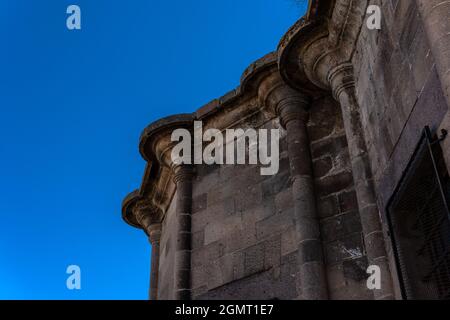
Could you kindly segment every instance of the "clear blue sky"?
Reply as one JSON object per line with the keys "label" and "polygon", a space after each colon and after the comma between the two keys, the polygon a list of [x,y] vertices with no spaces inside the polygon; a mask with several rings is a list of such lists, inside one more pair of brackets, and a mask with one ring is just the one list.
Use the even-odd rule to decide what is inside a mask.
{"label": "clear blue sky", "polygon": [[[224,94],[238,85],[241,73],[250,63],[274,49],[282,35],[303,14],[306,4],[296,4],[294,0],[142,0],[122,1],[100,0],[0,0],[0,218],[0,299],[147,299],[150,262],[150,247],[144,233],[125,224],[121,218],[121,201],[127,193],[139,187],[145,164],[138,152],[138,139],[143,128],[154,120],[170,114],[193,111],[210,100]],[[69,31],[66,27],[66,7],[71,4],[80,5],[82,12],[82,31]],[[66,290],[66,267],[71,264],[79,265],[82,272],[81,291]]]}

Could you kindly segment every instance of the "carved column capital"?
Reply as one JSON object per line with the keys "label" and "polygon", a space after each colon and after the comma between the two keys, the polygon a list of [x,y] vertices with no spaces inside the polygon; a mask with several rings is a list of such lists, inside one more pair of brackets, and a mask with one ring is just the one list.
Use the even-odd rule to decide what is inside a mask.
{"label": "carved column capital", "polygon": [[194,174],[192,165],[182,164],[183,165],[178,165],[173,167],[172,169],[173,175],[173,180],[176,185],[180,182],[191,181]]}
{"label": "carved column capital", "polygon": [[309,109],[310,100],[307,96],[295,95],[297,96],[292,96],[280,101],[277,107],[277,113],[280,117],[281,125],[285,128],[290,121],[296,120],[300,120],[304,123],[308,122],[309,116],[309,112],[306,110]]}
{"label": "carved column capital", "polygon": [[354,94],[355,82],[353,71],[353,67],[351,63],[342,63],[333,68],[328,72],[327,79],[331,87],[334,98],[339,102],[340,95],[345,91],[351,90]]}
{"label": "carved column capital", "polygon": [[285,129],[288,122],[299,119],[305,122],[308,120],[308,110],[310,106],[310,97],[306,94],[292,88],[284,82],[278,72],[275,72],[264,80],[261,84],[258,91],[258,96],[261,104],[263,104],[267,109],[280,118],[282,125]]}
{"label": "carved column capital", "polygon": [[159,208],[155,206],[148,200],[142,200],[137,202],[134,209],[134,213],[136,220],[140,225],[145,232],[149,235],[152,230],[154,224],[159,224],[160,216]]}
{"label": "carved column capital", "polygon": [[148,231],[150,243],[153,245],[151,246],[159,245],[162,231],[162,225],[161,223],[157,223],[150,226]]}

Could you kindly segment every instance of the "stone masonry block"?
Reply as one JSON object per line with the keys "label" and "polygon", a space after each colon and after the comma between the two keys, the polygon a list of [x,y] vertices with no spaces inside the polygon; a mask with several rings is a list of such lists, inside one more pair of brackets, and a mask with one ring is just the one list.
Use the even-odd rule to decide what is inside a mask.
{"label": "stone masonry block", "polygon": [[333,167],[333,163],[331,157],[324,157],[313,162],[313,167],[314,177],[316,178],[320,178],[326,176],[330,171]]}
{"label": "stone masonry block", "polygon": [[244,224],[232,230],[226,235],[224,241],[226,245],[225,250],[228,254],[251,246],[257,243],[256,232],[255,224],[251,225]]}
{"label": "stone masonry block", "polygon": [[208,194],[204,193],[193,197],[192,202],[192,214],[194,214],[205,209],[207,204],[207,195]]}
{"label": "stone masonry block", "polygon": [[292,226],[288,228],[281,234],[281,255],[284,256],[289,254],[298,250],[297,230],[296,230],[295,226]]}
{"label": "stone masonry block", "polygon": [[265,243],[260,243],[244,250],[244,272],[246,276],[248,276],[260,272],[264,270],[264,257]]}
{"label": "stone masonry block", "polygon": [[341,213],[344,213],[350,211],[354,211],[358,209],[358,205],[356,193],[353,189],[352,191],[345,191],[339,194],[338,193],[339,208]]}
{"label": "stone masonry block", "polygon": [[267,269],[272,268],[281,264],[281,234],[277,234],[264,242],[264,269]]}
{"label": "stone masonry block", "polygon": [[332,194],[348,188],[353,185],[353,177],[351,171],[346,171],[334,175],[325,177],[321,179],[317,179],[315,182],[317,194],[320,196],[324,196]]}
{"label": "stone masonry block", "polygon": [[322,197],[317,200],[317,210],[319,218],[323,219],[328,217],[333,216],[339,213],[339,207],[338,200],[336,195],[329,195],[331,196]]}
{"label": "stone masonry block", "polygon": [[278,214],[289,210],[294,207],[293,197],[292,192],[293,191],[289,188],[290,189],[285,189],[277,194],[274,201],[275,205],[275,209]]}
{"label": "stone masonry block", "polygon": [[256,184],[258,185],[249,186],[239,190],[239,192],[235,195],[236,211],[244,211],[259,205],[262,201],[262,189],[260,184]]}
{"label": "stone masonry block", "polygon": [[279,232],[283,232],[290,227],[294,225],[294,212],[293,208],[280,213],[277,213],[259,222],[258,221],[256,225],[257,239],[263,239],[272,235]]}
{"label": "stone masonry block", "polygon": [[220,257],[224,255],[225,245],[220,242],[215,242],[204,246],[198,249],[192,250],[191,255],[191,265],[196,266],[204,265],[209,261],[216,260],[220,258]]}
{"label": "stone masonry block", "polygon": [[348,259],[353,259],[361,257],[365,254],[364,251],[364,247],[362,238],[362,234],[358,232],[348,236],[344,238],[324,245],[327,264],[331,265],[342,261]]}
{"label": "stone masonry block", "polygon": [[361,232],[361,228],[362,229],[360,220],[359,215],[357,211],[353,211],[345,214],[341,214],[321,221],[321,234],[323,242],[332,242],[347,237],[347,236],[356,232]]}
{"label": "stone masonry block", "polygon": [[335,137],[319,141],[320,142],[313,143],[311,144],[312,158],[315,159],[325,156],[325,155],[334,154],[338,153],[339,151],[346,148],[347,146],[347,141],[344,135],[339,137]]}
{"label": "stone masonry block", "polygon": [[234,215],[221,219],[215,219],[210,221],[205,227],[205,246],[216,241],[225,239],[227,235],[231,233],[234,230],[241,227],[242,220],[240,215]]}
{"label": "stone masonry block", "polygon": [[192,233],[192,250],[194,250],[202,248],[204,244],[204,230],[202,230]]}

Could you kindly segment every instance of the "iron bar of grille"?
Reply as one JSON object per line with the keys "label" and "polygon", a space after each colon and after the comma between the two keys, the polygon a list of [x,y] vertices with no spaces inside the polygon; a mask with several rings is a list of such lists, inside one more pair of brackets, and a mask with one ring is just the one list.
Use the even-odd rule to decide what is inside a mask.
{"label": "iron bar of grille", "polygon": [[423,278],[424,281],[429,281],[438,268],[445,260],[448,256],[448,254],[450,251],[450,247],[449,247],[439,259],[432,267],[432,270],[428,271],[424,277]]}
{"label": "iron bar of grille", "polygon": [[425,208],[426,210],[427,206],[429,203],[433,198],[435,194],[438,190],[438,185],[436,184],[433,189],[430,193],[430,194],[427,198],[425,202],[422,206],[420,210],[418,210],[419,214],[418,219],[419,220],[422,218],[425,213]]}
{"label": "iron bar of grille", "polygon": [[439,220],[433,223],[431,230],[427,230],[427,235],[424,242],[423,246],[418,250],[418,253],[421,253],[425,249],[428,244],[428,242],[430,242],[435,235],[434,232],[441,226],[441,222],[442,224],[445,220],[446,218],[444,215],[440,217]]}

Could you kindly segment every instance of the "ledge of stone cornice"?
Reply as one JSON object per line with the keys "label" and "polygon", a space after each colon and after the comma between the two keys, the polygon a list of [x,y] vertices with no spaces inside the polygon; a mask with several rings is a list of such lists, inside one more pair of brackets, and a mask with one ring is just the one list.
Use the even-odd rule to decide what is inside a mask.
{"label": "ledge of stone cornice", "polygon": [[135,216],[133,212],[133,210],[136,204],[141,198],[141,196],[139,190],[135,190],[127,195],[124,199],[122,203],[122,219],[128,224],[136,228],[141,228],[140,224],[137,221]]}
{"label": "ledge of stone cornice", "polygon": [[221,110],[225,105],[229,105],[234,101],[246,95],[250,95],[252,91],[256,94],[255,88],[258,84],[258,76],[263,72],[277,65],[277,56],[276,52],[271,52],[249,65],[242,74],[240,81],[240,85],[236,88],[230,91],[221,97],[213,100],[198,109],[195,113],[197,119],[201,120]]}
{"label": "ledge of stone cornice", "polygon": [[147,162],[155,160],[155,156],[152,151],[152,149],[149,153],[147,147],[148,143],[152,142],[152,138],[159,133],[165,130],[180,128],[192,124],[195,119],[195,114],[176,114],[157,120],[153,122],[145,128],[140,137],[139,150],[141,155]]}
{"label": "ledge of stone cornice", "polygon": [[277,51],[278,55],[278,64],[281,76],[288,85],[298,90],[308,92],[308,91],[315,92],[322,90],[312,83],[308,78],[304,70],[304,63],[301,59],[301,54],[312,43],[318,39],[328,36],[328,28],[327,30],[328,21],[331,17],[336,0],[310,0],[307,14],[296,22],[286,33],[279,42]]}
{"label": "ledge of stone cornice", "polygon": [[329,14],[330,9],[335,1],[336,0],[309,0],[308,8],[306,14],[301,18],[293,25],[289,29],[281,39],[279,43],[277,51],[280,52],[286,46],[287,46],[296,35],[297,33],[301,32],[302,28],[308,23],[312,21],[319,20],[323,16]]}
{"label": "ledge of stone cornice", "polygon": [[[141,228],[134,215],[132,210],[135,205],[145,194],[153,198],[153,190],[159,179],[161,179],[161,165],[152,148],[152,144],[157,142],[158,138],[157,136],[165,131],[169,132],[174,129],[188,126],[192,124],[194,120],[200,120],[221,110],[223,110],[223,106],[229,105],[234,101],[254,91],[255,96],[257,93],[257,86],[259,82],[260,75],[271,68],[276,68],[277,64],[277,54],[272,52],[252,63],[242,74],[239,87],[212,101],[200,108],[195,112],[191,114],[179,114],[173,115],[154,121],[144,129],[140,137],[139,150],[142,157],[147,163],[144,173],[140,189],[131,193],[124,199],[122,207],[122,218],[129,224],[137,228]],[[158,203],[159,199],[154,199]]]}
{"label": "ledge of stone cornice", "polygon": [[277,62],[277,52],[272,52],[268,54],[257,60],[247,67],[243,73],[240,80],[241,85],[240,85],[242,92],[246,92],[255,86],[251,83],[256,79],[259,74],[264,71],[271,67],[276,66]]}

